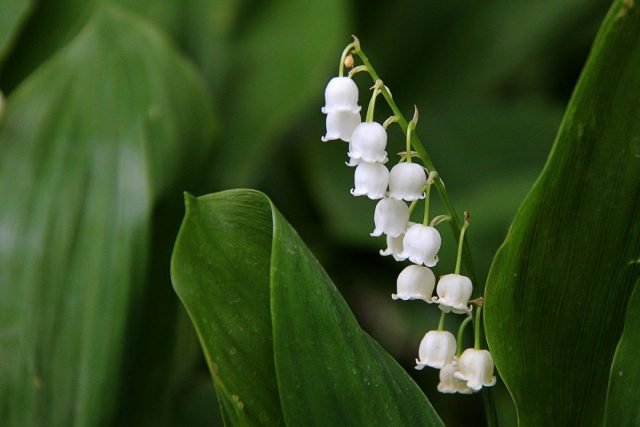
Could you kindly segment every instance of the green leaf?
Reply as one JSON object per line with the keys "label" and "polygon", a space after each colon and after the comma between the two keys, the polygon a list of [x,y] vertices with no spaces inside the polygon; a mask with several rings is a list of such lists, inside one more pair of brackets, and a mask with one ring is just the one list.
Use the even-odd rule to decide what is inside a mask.
{"label": "green leaf", "polygon": [[15,39],[24,19],[28,16],[32,6],[32,0],[3,0],[2,4],[0,4],[0,65],[11,45]]}
{"label": "green leaf", "polygon": [[248,190],[235,190],[199,197],[186,196],[187,212],[175,246],[172,262],[172,276],[175,289],[190,315],[200,338],[227,421],[235,425],[269,424],[306,425],[442,425],[425,396],[399,365],[359,327],[348,307],[322,268],[297,234],[263,194]]}
{"label": "green leaf", "polygon": [[638,359],[638,348],[640,348],[640,288],[637,283],[628,304],[624,330],[616,351],[611,369],[605,413],[605,425],[614,427],[630,427],[640,425],[640,409],[638,397],[638,384],[640,384],[640,363]]}
{"label": "green leaf", "polygon": [[550,156],[541,175],[517,214],[506,240],[496,256],[489,275],[486,293],[486,335],[497,366],[516,403],[520,424],[524,426],[555,425],[575,425],[586,426],[602,424],[610,365],[622,328],[626,303],[633,285],[640,275],[640,265],[634,262],[640,255],[640,223],[636,220],[640,198],[640,81],[637,71],[640,67],[640,10],[630,2],[617,1],[607,15],[564,118]]}
{"label": "green leaf", "polygon": [[142,20],[110,5],[99,8],[75,39],[11,94],[0,129],[0,193],[5,207],[0,211],[0,396],[0,416],[3,426],[63,425],[74,426],[109,424],[117,403],[124,341],[128,322],[139,313],[147,262],[151,216],[155,201],[173,191],[209,149],[212,121],[203,83],[191,67],[171,47],[165,39]]}

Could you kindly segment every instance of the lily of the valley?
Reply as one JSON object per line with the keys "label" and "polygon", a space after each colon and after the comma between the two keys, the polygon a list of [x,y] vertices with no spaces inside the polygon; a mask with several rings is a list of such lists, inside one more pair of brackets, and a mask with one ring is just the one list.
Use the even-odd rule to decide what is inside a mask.
{"label": "lily of the valley", "polygon": [[389,184],[389,196],[398,199],[408,201],[412,201],[425,198],[424,188],[427,182],[427,177],[424,169],[421,165],[414,163],[397,163],[391,170]]}
{"label": "lily of the valley", "polygon": [[440,369],[439,374],[439,382],[437,386],[437,390],[442,393],[451,394],[457,393],[466,394],[471,394],[473,391],[467,386],[466,382],[455,377],[455,373],[458,372],[458,363],[455,359]]}
{"label": "lily of the valley", "polygon": [[355,166],[363,162],[372,163],[385,163],[388,161],[386,149],[387,139],[387,133],[384,127],[380,123],[374,122],[362,122],[354,130],[351,136],[348,155],[350,159],[348,166]]}
{"label": "lily of the valley", "polygon": [[438,303],[441,310],[446,313],[451,312],[461,314],[470,312],[469,302],[473,289],[472,282],[468,277],[457,274],[448,274],[441,277],[438,282],[436,290],[438,297],[434,297],[434,301]]}
{"label": "lily of the valley", "polygon": [[449,363],[453,361],[456,349],[456,341],[454,335],[447,331],[437,330],[439,331],[431,331],[427,332],[420,343],[419,352],[419,359],[416,359],[416,365],[415,369],[420,370],[427,366],[440,369]]}
{"label": "lily of the valley", "polygon": [[360,113],[347,110],[339,110],[328,113],[326,121],[326,134],[320,139],[324,142],[341,139],[346,142],[350,141],[354,130],[361,122]]}
{"label": "lily of the valley", "polygon": [[337,111],[349,111],[353,113],[359,113],[361,108],[358,104],[358,98],[359,94],[357,86],[351,78],[347,77],[335,77],[330,80],[325,89],[325,106],[321,108],[322,113],[327,114]]}
{"label": "lily of the valley", "polygon": [[494,365],[491,354],[488,350],[481,350],[470,348],[463,352],[458,361],[458,370],[454,374],[455,378],[465,382],[468,388],[474,391],[478,391],[483,387],[493,386],[496,382],[496,378],[493,374],[494,370]]}
{"label": "lily of the valley", "polygon": [[428,267],[432,267],[436,265],[438,261],[438,254],[441,244],[441,237],[438,231],[433,227],[421,224],[413,224],[406,232],[403,241],[403,250],[399,257],[404,259],[408,259],[415,264],[423,264]]}
{"label": "lily of the valley", "polygon": [[354,176],[355,186],[351,191],[351,194],[355,196],[361,196],[365,195],[371,199],[380,199],[384,197],[386,192],[389,180],[389,171],[383,164],[377,163],[362,163],[357,166]]}
{"label": "lily of the valley", "polygon": [[397,293],[392,295],[392,299],[411,300],[422,300],[430,303],[432,294],[435,286],[435,276],[429,268],[416,265],[409,265],[400,273],[397,279]]}
{"label": "lily of the valley", "polygon": [[406,203],[392,198],[383,198],[376,206],[374,213],[375,230],[370,235],[376,237],[381,236],[383,233],[391,237],[397,237],[405,232],[409,219],[409,209]]}

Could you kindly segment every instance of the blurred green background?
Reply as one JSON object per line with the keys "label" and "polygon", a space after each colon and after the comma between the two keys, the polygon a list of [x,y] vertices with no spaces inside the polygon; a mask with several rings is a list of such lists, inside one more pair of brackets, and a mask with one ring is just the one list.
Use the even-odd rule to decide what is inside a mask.
{"label": "blurred green background", "polygon": [[[374,202],[350,196],[353,169],[345,167],[347,145],[341,142],[321,143],[325,117],[320,113],[325,83],[337,73],[340,52],[354,33],[406,116],[410,116],[415,103],[421,112],[418,133],[445,182],[455,207],[472,212],[473,224],[468,234],[479,277],[483,278],[517,208],[540,171],[596,31],[610,3],[603,0],[515,2],[495,1],[401,1],[397,2],[324,0],[247,2],[239,0],[114,0],[131,24],[161,35],[170,50],[191,64],[206,88],[203,130],[204,148],[183,148],[195,158],[179,164],[177,172],[167,173],[166,189],[152,199],[144,255],[135,261],[147,266],[132,281],[140,293],[122,313],[125,330],[117,362],[114,402],[100,423],[115,425],[212,425],[219,422],[211,382],[189,321],[176,300],[169,279],[169,256],[183,214],[181,190],[198,195],[235,187],[254,187],[268,194],[323,264],[362,324],[416,379],[448,425],[475,425],[483,420],[481,399],[477,396],[443,396],[436,393],[437,372],[412,370],[421,336],[437,324],[437,310],[416,302],[399,303],[390,300],[401,265],[377,255],[385,241],[371,238]],[[7,116],[12,108],[13,94],[30,84],[31,77],[75,42],[103,2],[72,0],[37,1],[5,0],[0,5],[0,88],[7,98]],[[25,162],[24,169],[41,160],[15,153],[21,134],[5,132],[0,140],[5,172],[10,162]],[[453,267],[455,247],[447,226],[443,226],[443,249],[436,275],[449,273]],[[506,391],[499,384],[494,393],[503,425],[514,425],[513,411]],[[19,253],[1,234],[5,262],[32,267],[29,249]],[[129,92],[157,80],[152,62],[146,72],[131,78]],[[388,152],[402,151],[404,139],[398,127],[390,128]],[[18,196],[25,200],[41,197],[48,187],[36,181]],[[365,107],[371,81],[364,73],[356,76]],[[9,274],[0,281],[0,296],[9,297],[16,282]],[[3,197],[11,199],[14,185],[4,173]],[[48,93],[25,92],[27,101],[36,104]],[[98,69],[102,55],[119,56],[119,50],[95,51]],[[109,123],[109,111],[96,104],[94,111]],[[381,102],[376,115],[381,122],[390,112]],[[54,340],[40,345],[41,352],[60,344]],[[168,141],[179,146],[189,144],[187,139]],[[183,110],[180,114],[191,115],[188,99]],[[81,60],[73,72],[83,75]],[[28,113],[16,122],[30,123]],[[445,212],[436,204],[434,214]],[[126,40],[116,46],[127,49]],[[91,84],[101,88],[100,78]]]}

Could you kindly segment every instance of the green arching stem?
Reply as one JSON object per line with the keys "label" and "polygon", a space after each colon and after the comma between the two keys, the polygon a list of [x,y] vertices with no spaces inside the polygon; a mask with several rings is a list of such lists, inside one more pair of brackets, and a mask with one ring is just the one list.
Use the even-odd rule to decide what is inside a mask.
{"label": "green arching stem", "polygon": [[481,333],[480,335],[481,327],[481,317],[482,307],[480,304],[476,312],[474,327],[474,332],[475,336],[474,343],[474,348],[475,350],[479,350],[481,346]]}
{"label": "green arching stem", "polygon": [[375,108],[375,104],[377,96],[381,93],[380,87],[379,86],[376,81],[376,84],[371,98],[368,106],[366,118],[366,122],[370,123],[374,120],[373,119]]}
{"label": "green arching stem", "polygon": [[460,274],[461,265],[462,251],[464,243],[464,237],[467,229],[469,225],[469,223],[466,219],[463,224],[462,228],[460,232],[460,236],[458,240],[458,247],[456,263],[455,270],[455,274],[458,275]]}
{"label": "green arching stem", "polygon": [[414,129],[414,125],[413,122],[410,122],[407,127],[406,134],[406,159],[407,163],[412,163],[411,148],[411,134]]}
{"label": "green arching stem", "polygon": [[415,201],[412,201],[409,207],[409,215],[411,215],[416,206],[418,202],[418,200],[413,200]]}
{"label": "green arching stem", "polygon": [[439,322],[438,327],[438,331],[440,331],[444,330],[444,326],[446,313],[443,311],[442,311]]}
{"label": "green arching stem", "polygon": [[[462,226],[460,218],[449,199],[448,194],[441,179],[437,179],[434,184],[441,200],[445,208],[451,217],[450,224],[452,228],[454,236],[458,237]],[[398,117],[398,123],[403,131],[407,133],[408,122],[394,101],[391,94],[387,88],[383,86],[381,92],[392,111],[394,115]],[[415,132],[412,132],[410,142],[424,165],[430,170],[436,170],[431,159]],[[358,46],[354,46],[352,53],[358,56],[367,69],[374,82],[380,79],[378,75],[364,52]],[[464,249],[464,262],[471,278],[474,283],[480,283],[476,274],[470,250],[467,245]],[[482,284],[478,288],[479,294],[482,294]]]}
{"label": "green arching stem", "polygon": [[470,315],[464,319],[459,328],[457,336],[457,350],[456,354],[458,358],[459,358],[462,353],[462,343],[464,330],[467,325],[473,320],[473,317]]}
{"label": "green arching stem", "polygon": [[431,184],[427,184],[425,190],[425,197],[423,223],[423,225],[428,225],[429,223],[430,198],[430,196]]}
{"label": "green arching stem", "polygon": [[351,42],[353,43],[348,44],[343,51],[340,59],[339,70],[339,77],[343,77],[344,75],[344,65],[346,57],[349,53],[355,46],[355,42]]}

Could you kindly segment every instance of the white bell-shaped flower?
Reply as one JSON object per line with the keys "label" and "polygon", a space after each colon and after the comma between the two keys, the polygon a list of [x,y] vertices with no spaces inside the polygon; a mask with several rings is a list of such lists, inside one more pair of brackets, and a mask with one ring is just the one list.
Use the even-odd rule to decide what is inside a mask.
{"label": "white bell-shaped flower", "polygon": [[351,190],[351,194],[355,196],[360,196],[365,195],[372,199],[380,199],[384,197],[387,187],[389,179],[389,171],[383,164],[375,163],[361,163],[355,170],[354,179],[356,187]]}
{"label": "white bell-shaped flower", "polygon": [[391,169],[389,185],[389,196],[394,198],[408,201],[412,201],[425,198],[424,188],[427,181],[427,176],[424,169],[421,165],[414,163],[398,163]]}
{"label": "white bell-shaped flower", "polygon": [[437,254],[441,245],[441,237],[438,231],[433,227],[420,224],[415,224],[406,231],[403,241],[403,250],[399,257],[404,259],[408,259],[415,264],[423,264],[428,267],[432,267],[436,265],[438,261]]}
{"label": "white bell-shaped flower", "polygon": [[441,310],[446,313],[451,312],[461,314],[470,312],[469,302],[473,289],[472,282],[468,277],[456,274],[448,274],[441,277],[438,282],[436,290],[438,297],[434,297],[434,301],[438,303]]}
{"label": "white bell-shaped flower", "polygon": [[458,362],[458,371],[453,375],[457,380],[465,381],[468,388],[474,391],[479,391],[483,386],[488,387],[496,384],[496,378],[493,374],[494,370],[494,365],[492,357],[488,350],[478,350],[471,348],[464,350]]}
{"label": "white bell-shaped flower", "polygon": [[325,105],[321,110],[323,113],[328,114],[337,111],[349,111],[353,113],[359,113],[361,108],[358,104],[358,88],[354,81],[348,77],[335,77],[330,80],[325,89]]}
{"label": "white bell-shaped flower", "polygon": [[[380,256],[387,256],[392,255],[396,261],[403,261],[405,258],[399,257],[403,250],[403,246],[404,232],[396,237],[387,236],[386,238],[387,248],[383,250],[380,250]],[[407,229],[416,223],[411,222],[407,222]]]}
{"label": "white bell-shaped flower", "polygon": [[393,300],[414,300],[419,299],[431,303],[431,298],[436,282],[435,276],[429,268],[416,265],[410,265],[402,270],[397,279],[397,293],[392,295]]}
{"label": "white bell-shaped flower", "polygon": [[354,130],[361,122],[361,117],[359,112],[352,112],[348,110],[342,110],[338,111],[333,111],[328,114],[326,120],[326,135],[320,138],[324,142],[340,139],[346,142],[350,141]]}
{"label": "white bell-shaped flower", "polygon": [[420,344],[419,351],[419,359],[416,359],[416,365],[415,369],[420,370],[427,366],[440,369],[449,363],[453,361],[456,349],[456,341],[452,333],[445,331],[430,331],[425,334]]}
{"label": "white bell-shaped flower", "polygon": [[374,216],[375,229],[370,235],[375,237],[380,236],[384,233],[388,236],[397,237],[405,232],[409,219],[409,209],[406,203],[399,200],[388,198],[382,198],[375,207]]}
{"label": "white bell-shaped flower", "polygon": [[348,155],[350,159],[349,166],[354,166],[362,162],[377,163],[386,163],[388,160],[386,151],[387,135],[385,128],[380,124],[376,122],[363,122],[356,127],[351,136]]}
{"label": "white bell-shaped flower", "polygon": [[471,394],[472,390],[467,385],[465,381],[457,379],[454,375],[458,370],[458,364],[454,357],[454,360],[440,369],[439,374],[439,383],[437,387],[439,392],[449,394],[459,393],[464,394]]}

